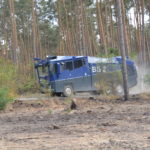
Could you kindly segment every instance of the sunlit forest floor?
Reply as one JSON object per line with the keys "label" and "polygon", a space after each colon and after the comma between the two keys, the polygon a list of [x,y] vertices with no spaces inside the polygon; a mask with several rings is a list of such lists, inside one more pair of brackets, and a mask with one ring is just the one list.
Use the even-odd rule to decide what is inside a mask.
{"label": "sunlit forest floor", "polygon": [[8,107],[5,111],[1,112],[0,117],[0,150],[51,150],[77,150],[81,149],[86,150],[100,150],[98,149],[107,150],[149,150],[150,148],[150,94],[143,94],[139,95],[133,95],[129,101],[123,101],[119,98],[111,99],[111,100],[104,97],[91,97],[87,98],[75,97],[76,101],[77,107],[74,111],[70,109],[70,98],[62,98],[56,97],[45,100],[29,100],[16,101]]}

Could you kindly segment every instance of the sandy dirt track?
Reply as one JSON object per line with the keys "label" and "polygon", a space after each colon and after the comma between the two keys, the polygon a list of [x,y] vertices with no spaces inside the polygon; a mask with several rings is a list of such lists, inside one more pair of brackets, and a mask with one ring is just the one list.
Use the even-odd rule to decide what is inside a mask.
{"label": "sandy dirt track", "polygon": [[65,98],[52,98],[48,100],[36,101],[17,101],[12,105],[4,112],[0,112],[0,150],[150,150],[150,95],[148,95],[145,100],[138,96],[132,97],[129,101],[123,102],[120,100],[106,100],[103,98],[76,98],[77,110],[69,110],[70,100]]}

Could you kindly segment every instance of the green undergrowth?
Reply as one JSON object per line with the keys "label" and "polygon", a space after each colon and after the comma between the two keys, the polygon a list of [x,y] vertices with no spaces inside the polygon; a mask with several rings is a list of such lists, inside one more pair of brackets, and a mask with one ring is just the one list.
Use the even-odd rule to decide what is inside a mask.
{"label": "green undergrowth", "polygon": [[0,110],[2,110],[6,108],[7,104],[13,101],[13,97],[10,93],[10,91],[6,88],[1,88],[0,91]]}
{"label": "green undergrowth", "polygon": [[37,81],[36,80],[33,74],[33,66],[31,65],[26,65],[24,68],[20,66],[18,67],[15,66],[13,62],[10,61],[2,58],[0,58],[0,109],[4,109],[8,103],[17,97],[18,95],[28,93],[33,93],[37,91],[38,87]]}
{"label": "green undergrowth", "polygon": [[11,61],[7,61],[1,58],[0,59],[0,80],[0,88],[7,88],[11,90],[9,91],[12,91],[17,94],[20,94],[28,92],[36,92],[38,86],[37,82],[33,73],[33,66],[31,65],[26,65],[25,67],[21,67],[25,65],[23,64],[19,65],[21,66],[16,67]]}
{"label": "green undergrowth", "polygon": [[[17,82],[16,84],[17,73],[15,68],[11,61],[7,61],[1,58],[0,59],[0,87],[1,95],[0,100],[2,96],[3,101],[2,99],[3,102],[5,96],[6,98],[8,94],[8,98],[11,94],[11,97],[15,97],[16,93],[17,93],[16,90]],[[7,97],[6,100],[7,102]],[[4,92],[5,91],[7,92]]]}
{"label": "green undergrowth", "polygon": [[107,51],[108,54],[102,53],[100,53],[96,56],[99,57],[109,58],[112,57],[119,56],[119,50],[114,48],[108,48]]}
{"label": "green undergrowth", "polygon": [[97,74],[96,79],[97,83],[96,81],[95,86],[97,88],[99,93],[106,96],[107,95],[116,94],[116,86],[118,85],[122,85],[122,76],[121,71],[117,71],[113,72],[103,73]]}
{"label": "green undergrowth", "polygon": [[29,76],[22,74],[24,75],[20,75],[17,80],[18,83],[17,88],[17,93],[19,94],[30,93],[34,93],[38,90],[36,89],[39,89],[37,82],[35,78],[36,77],[34,77],[30,75]]}

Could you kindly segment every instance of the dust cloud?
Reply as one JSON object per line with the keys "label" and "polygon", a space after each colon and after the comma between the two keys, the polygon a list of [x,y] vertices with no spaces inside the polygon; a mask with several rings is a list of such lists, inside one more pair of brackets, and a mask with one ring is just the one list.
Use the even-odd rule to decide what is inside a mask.
{"label": "dust cloud", "polygon": [[141,65],[136,65],[137,67],[138,81],[137,85],[134,87],[130,89],[130,94],[137,94],[146,92],[150,92],[150,85],[149,84],[145,82],[146,75],[148,75],[149,74],[150,76],[150,67],[148,65],[144,65],[140,66]]}

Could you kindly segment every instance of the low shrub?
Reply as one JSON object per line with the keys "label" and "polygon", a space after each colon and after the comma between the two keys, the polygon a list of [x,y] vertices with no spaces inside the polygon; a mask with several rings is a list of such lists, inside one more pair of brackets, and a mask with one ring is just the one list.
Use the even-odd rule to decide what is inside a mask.
{"label": "low shrub", "polygon": [[0,110],[4,110],[6,107],[8,103],[12,102],[13,98],[12,99],[10,92],[9,94],[9,90],[6,88],[1,88],[0,91]]}
{"label": "low shrub", "polygon": [[13,64],[12,63],[12,62],[4,60],[5,59],[0,59],[0,88],[8,87],[10,88],[14,88],[15,83],[16,85],[15,81],[17,76],[17,74],[16,70]]}
{"label": "low shrub", "polygon": [[22,94],[28,92],[36,92],[39,88],[36,80],[33,74],[33,65],[27,65],[24,67],[20,67],[24,65],[22,64],[18,67],[14,65],[14,63],[8,60],[6,60],[2,58],[0,58],[0,88],[8,88],[12,96],[17,96],[17,94]]}
{"label": "low shrub", "polygon": [[17,94],[24,94],[22,93],[32,92],[32,93],[37,91],[37,89],[39,89],[37,82],[33,74],[33,65],[26,65],[25,67],[21,67],[22,65],[21,63],[19,66],[15,66],[13,62],[0,57],[0,108],[1,110],[5,108],[7,104],[8,103],[13,99],[19,95]]}
{"label": "low shrub", "polygon": [[18,80],[17,90],[18,94],[29,93],[33,92],[32,93],[37,91],[37,89],[39,89],[37,82],[34,77],[30,76],[22,75],[20,75],[18,79]]}
{"label": "low shrub", "polygon": [[105,95],[116,94],[117,93],[116,88],[118,85],[122,85],[122,76],[121,71],[115,71],[117,72],[113,72],[103,73],[97,74],[96,79],[97,83],[96,81],[95,86],[98,91],[98,93],[103,94],[101,95]]}
{"label": "low shrub", "polygon": [[[4,58],[0,58],[0,89],[2,90],[2,94],[4,90],[5,91],[4,89],[9,89],[9,95],[13,96],[12,97],[16,96],[17,85],[16,83],[17,73],[16,69],[14,65],[11,61],[3,59]],[[5,97],[7,95],[4,91],[5,95],[4,93]]]}
{"label": "low shrub", "polygon": [[101,57],[106,57],[104,58],[114,57],[119,55],[119,50],[114,48],[108,48],[107,50],[108,54],[102,53],[100,53],[96,56]]}

